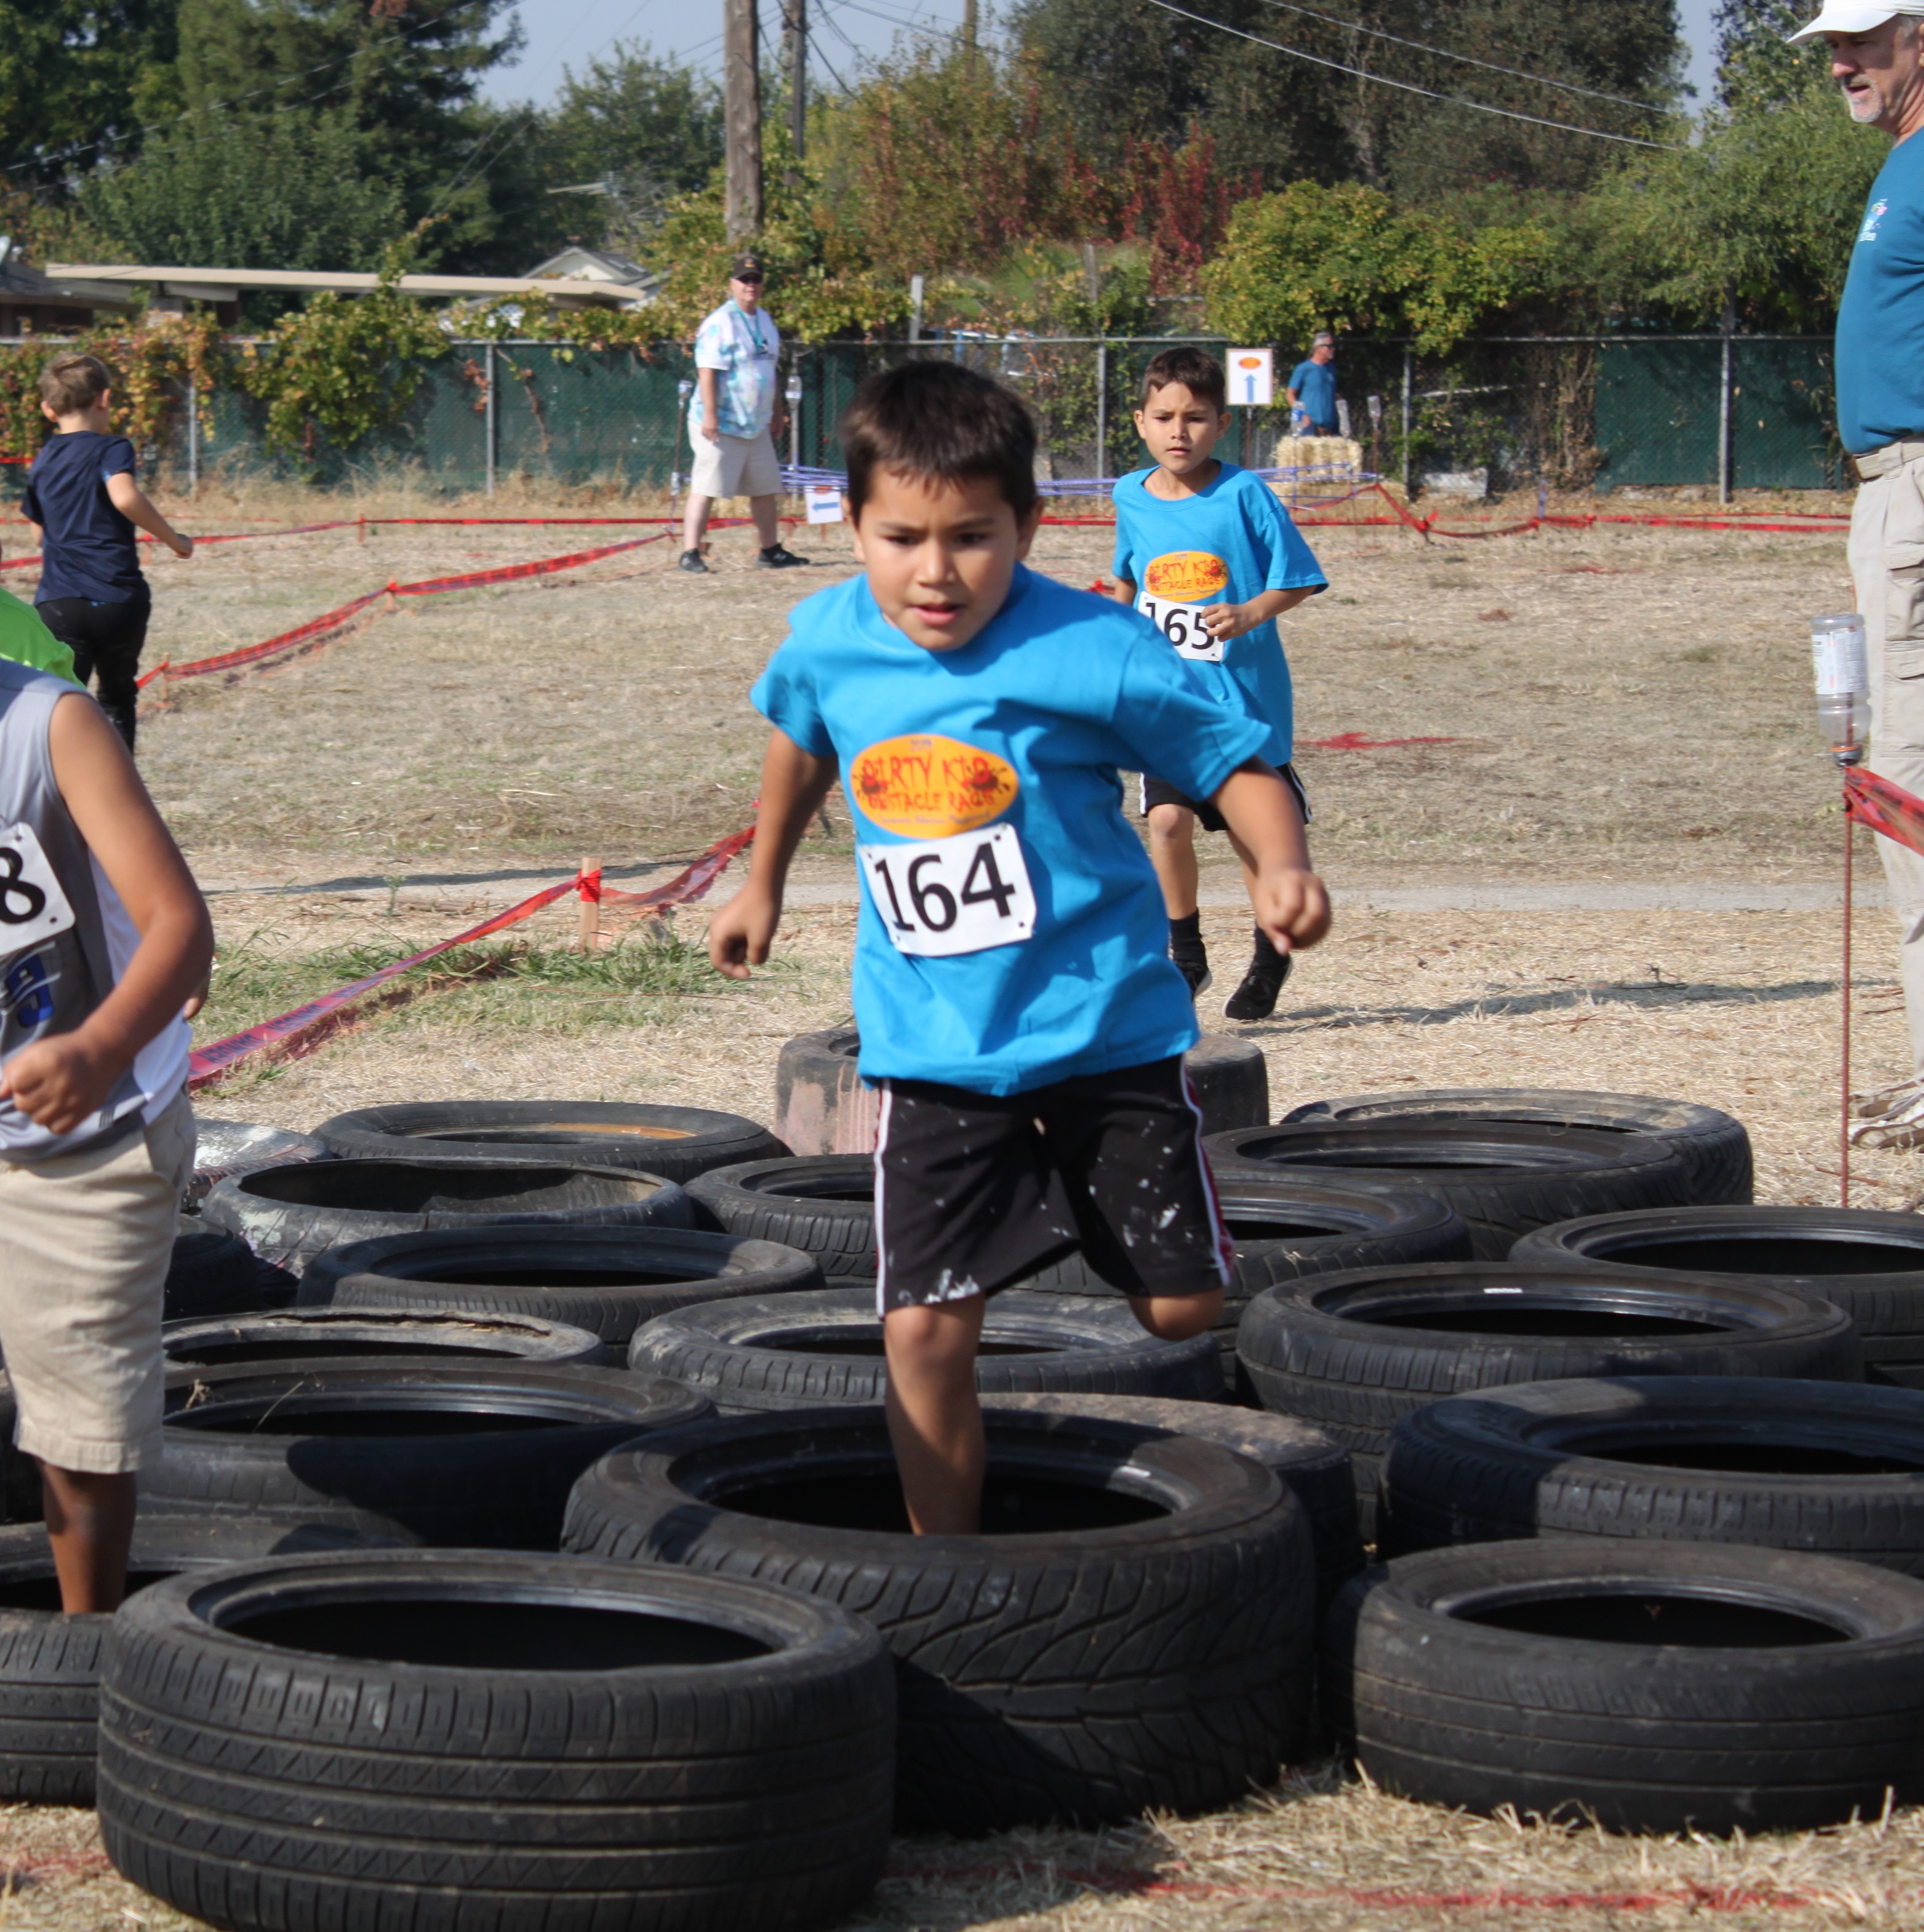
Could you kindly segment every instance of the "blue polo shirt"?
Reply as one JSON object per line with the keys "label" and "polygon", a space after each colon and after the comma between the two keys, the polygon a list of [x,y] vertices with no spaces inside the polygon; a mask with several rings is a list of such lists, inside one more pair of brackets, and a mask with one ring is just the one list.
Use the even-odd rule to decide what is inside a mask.
{"label": "blue polo shirt", "polygon": [[1895,441],[1924,438],[1924,136],[1913,136],[1895,146],[1873,185],[1852,256],[1837,326],[1836,365],[1839,430],[1844,448],[1859,455]]}
{"label": "blue polo shirt", "polygon": [[1334,361],[1325,365],[1307,359],[1297,365],[1286,386],[1297,394],[1298,402],[1316,428],[1334,434],[1338,427],[1336,368]]}

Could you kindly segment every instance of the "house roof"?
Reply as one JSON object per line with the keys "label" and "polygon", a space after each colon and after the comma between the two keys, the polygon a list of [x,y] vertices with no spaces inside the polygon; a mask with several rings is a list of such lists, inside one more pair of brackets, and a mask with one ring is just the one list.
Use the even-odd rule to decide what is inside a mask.
{"label": "house roof", "polygon": [[527,271],[530,278],[566,277],[614,283],[652,292],[665,278],[626,255],[572,244]]}
{"label": "house roof", "polygon": [[[132,284],[152,286],[159,293],[212,302],[235,300],[242,290],[274,290],[294,292],[371,292],[379,286],[380,278],[372,272],[278,271],[200,266],[50,262],[46,274],[54,280],[80,279],[119,290]],[[628,306],[637,298],[627,288],[584,278],[500,278],[410,274],[400,277],[398,285],[404,292],[423,296],[466,297],[549,296],[563,306],[603,305]]]}

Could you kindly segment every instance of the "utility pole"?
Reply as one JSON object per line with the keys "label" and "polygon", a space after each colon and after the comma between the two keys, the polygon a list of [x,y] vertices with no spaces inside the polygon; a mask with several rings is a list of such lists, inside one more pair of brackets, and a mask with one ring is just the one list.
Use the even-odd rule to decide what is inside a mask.
{"label": "utility pole", "polygon": [[755,0],[725,0],[725,226],[730,242],[739,242],[753,236],[764,225],[764,204],[758,14]]}
{"label": "utility pole", "polygon": [[790,134],[794,164],[788,172],[788,183],[791,190],[799,187],[799,165],[805,157],[806,131],[807,38],[807,0],[783,0],[785,61],[789,85]]}
{"label": "utility pole", "polygon": [[979,0],[965,0],[962,30],[963,44],[972,57],[978,46],[979,13]]}

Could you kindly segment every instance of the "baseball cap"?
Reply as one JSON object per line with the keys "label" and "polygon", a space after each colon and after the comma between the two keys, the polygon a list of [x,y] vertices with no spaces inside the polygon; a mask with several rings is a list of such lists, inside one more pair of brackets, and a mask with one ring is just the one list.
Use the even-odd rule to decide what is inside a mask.
{"label": "baseball cap", "polygon": [[[731,280],[765,280],[765,269],[760,256],[752,253],[744,253],[734,260],[730,270]],[[1924,5],[1924,0],[1920,0],[1920,5]]]}
{"label": "baseball cap", "polygon": [[1924,16],[1924,0],[1827,0],[1817,17],[1798,32],[1787,37],[1788,44],[1795,44],[1828,33],[1859,34],[1871,32],[1898,15]]}

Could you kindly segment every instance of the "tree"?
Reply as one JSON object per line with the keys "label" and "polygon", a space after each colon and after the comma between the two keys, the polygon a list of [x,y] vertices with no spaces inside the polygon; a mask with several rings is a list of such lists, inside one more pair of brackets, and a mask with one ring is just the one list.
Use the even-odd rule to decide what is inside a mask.
{"label": "tree", "polygon": [[1714,20],[1718,66],[1718,98],[1725,108],[1787,104],[1802,98],[1814,82],[1828,75],[1828,50],[1822,41],[1794,47],[1787,44],[1787,36],[1807,22],[1811,9],[1802,0],[1718,0]]}
{"label": "tree", "polygon": [[16,179],[55,183],[71,167],[90,165],[104,145],[116,145],[137,118],[134,99],[151,70],[166,69],[175,58],[176,0],[0,0],[0,163]]}

